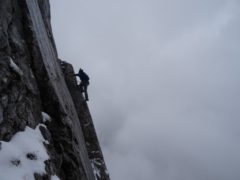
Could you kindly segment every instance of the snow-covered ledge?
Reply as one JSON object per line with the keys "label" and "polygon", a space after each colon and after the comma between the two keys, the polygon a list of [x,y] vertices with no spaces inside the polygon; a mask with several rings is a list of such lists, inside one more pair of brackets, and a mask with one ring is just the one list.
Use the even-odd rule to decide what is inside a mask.
{"label": "snow-covered ledge", "polygon": [[[49,159],[49,157],[43,143],[49,143],[43,137],[39,128],[45,125],[38,125],[35,129],[29,128],[31,127],[26,127],[24,131],[16,133],[9,142],[0,141],[0,180],[34,180],[34,173],[37,173],[41,175],[46,174],[45,167],[45,161]],[[51,180],[59,180],[58,176],[52,176]]]}

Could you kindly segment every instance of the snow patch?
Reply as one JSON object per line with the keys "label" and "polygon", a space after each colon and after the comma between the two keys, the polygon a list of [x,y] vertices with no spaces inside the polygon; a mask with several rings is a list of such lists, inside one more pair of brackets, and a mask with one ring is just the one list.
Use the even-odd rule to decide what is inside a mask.
{"label": "snow patch", "polygon": [[99,168],[95,165],[99,163],[94,159],[92,159],[91,162],[91,164],[95,178],[97,180],[97,179],[101,179],[101,174]]}
{"label": "snow patch", "polygon": [[42,111],[42,115],[43,121],[44,123],[48,121],[51,122],[51,118],[47,113],[43,112]]}
{"label": "snow patch", "polygon": [[105,170],[105,172],[108,176],[109,174],[108,170]]}
{"label": "snow patch", "polygon": [[9,57],[10,61],[10,66],[14,72],[21,76],[23,76],[24,73],[23,72],[14,62],[11,57],[10,59]]}
{"label": "snow patch", "polygon": [[59,177],[58,178],[55,174],[54,176],[51,176],[51,180],[60,180]]}
{"label": "snow patch", "polygon": [[[38,125],[35,130],[27,126],[24,131],[16,133],[12,138],[10,142],[0,141],[1,146],[0,151],[0,180],[34,180],[34,173],[42,174],[46,174],[44,161],[48,160],[49,157],[43,144],[44,142],[48,143],[43,137],[39,128],[39,127],[43,125]],[[54,180],[59,180],[55,178]]]}

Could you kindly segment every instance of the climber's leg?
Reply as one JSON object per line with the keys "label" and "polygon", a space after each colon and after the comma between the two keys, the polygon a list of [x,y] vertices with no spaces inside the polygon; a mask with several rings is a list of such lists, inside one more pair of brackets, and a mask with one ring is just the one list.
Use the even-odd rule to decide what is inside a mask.
{"label": "climber's leg", "polygon": [[88,98],[88,94],[87,90],[88,84],[84,84],[84,88],[85,98],[86,101],[90,100]]}

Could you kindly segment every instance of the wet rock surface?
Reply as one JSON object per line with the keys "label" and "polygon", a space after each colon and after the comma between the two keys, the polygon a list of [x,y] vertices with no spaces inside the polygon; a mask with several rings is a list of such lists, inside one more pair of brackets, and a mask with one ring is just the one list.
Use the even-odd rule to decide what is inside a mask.
{"label": "wet rock surface", "polygon": [[[39,124],[43,122],[42,112],[46,112],[51,117],[51,121],[46,123],[46,128],[40,128],[44,138],[50,143],[45,145],[51,160],[45,162],[47,175],[34,174],[36,180],[50,180],[52,175],[57,175],[62,180],[80,180],[109,179],[101,151],[87,105],[83,100],[81,94],[79,94],[74,83],[72,85],[65,81],[66,75],[66,71],[62,72],[61,64],[58,60],[50,22],[50,8],[48,0],[11,0],[7,1],[0,1],[0,140],[9,141],[18,132],[23,130],[27,126],[34,128]],[[93,160],[97,161],[98,167],[101,171],[101,177],[96,177],[92,164]],[[36,159],[33,153],[25,155],[30,159]],[[74,81],[73,76],[70,81]],[[72,68],[70,73],[73,73]],[[85,126],[90,123],[90,126]]]}

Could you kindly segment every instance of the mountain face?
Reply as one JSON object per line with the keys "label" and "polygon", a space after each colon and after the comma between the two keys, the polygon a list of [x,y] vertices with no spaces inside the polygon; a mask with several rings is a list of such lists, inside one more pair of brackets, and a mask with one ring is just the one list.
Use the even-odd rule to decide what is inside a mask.
{"label": "mountain face", "polygon": [[32,180],[30,179],[42,180],[110,180],[90,113],[87,105],[78,87],[72,65],[59,59],[55,45],[50,22],[50,6],[48,0],[1,0],[0,3],[0,180]]}

